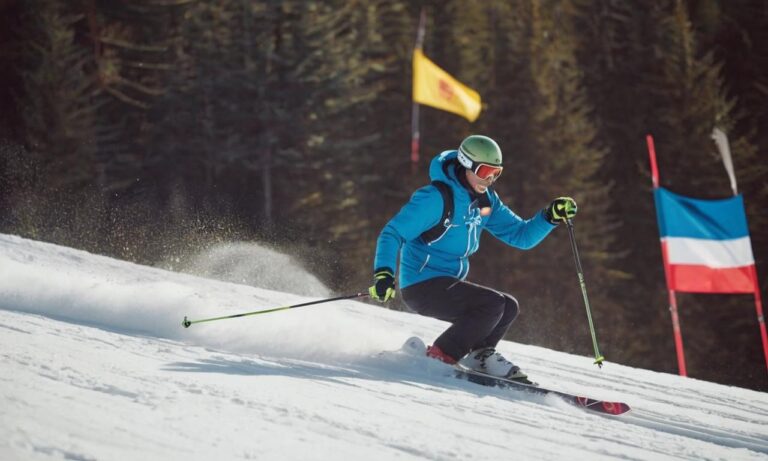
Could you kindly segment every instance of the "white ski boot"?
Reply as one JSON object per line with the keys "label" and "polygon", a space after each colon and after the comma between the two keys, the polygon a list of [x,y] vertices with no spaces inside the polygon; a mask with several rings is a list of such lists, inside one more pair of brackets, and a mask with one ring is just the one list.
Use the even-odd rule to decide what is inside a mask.
{"label": "white ski boot", "polygon": [[527,381],[527,375],[520,370],[520,368],[508,360],[491,346],[487,348],[479,349],[472,351],[460,360],[458,363],[461,367],[489,375],[503,378],[513,380]]}

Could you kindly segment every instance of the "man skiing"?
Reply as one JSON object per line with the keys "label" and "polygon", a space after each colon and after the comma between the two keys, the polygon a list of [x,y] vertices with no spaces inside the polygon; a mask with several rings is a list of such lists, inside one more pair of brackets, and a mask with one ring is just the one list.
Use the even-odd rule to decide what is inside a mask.
{"label": "man skiing", "polygon": [[427,348],[427,355],[438,360],[496,376],[526,381],[526,374],[494,349],[520,311],[517,300],[508,294],[466,281],[469,270],[469,257],[478,250],[481,232],[485,229],[498,239],[513,247],[529,249],[537,245],[561,222],[574,217],[577,211],[576,201],[569,197],[558,197],[532,218],[524,221],[507,207],[491,187],[502,173],[502,153],[497,143],[487,136],[472,135],[462,141],[458,150],[446,150],[431,161],[429,174],[433,183],[415,191],[407,204],[385,225],[378,238],[374,264],[374,283],[369,290],[370,297],[384,303],[395,296],[395,268],[399,254],[399,283],[404,302],[415,312],[449,322],[451,326]]}

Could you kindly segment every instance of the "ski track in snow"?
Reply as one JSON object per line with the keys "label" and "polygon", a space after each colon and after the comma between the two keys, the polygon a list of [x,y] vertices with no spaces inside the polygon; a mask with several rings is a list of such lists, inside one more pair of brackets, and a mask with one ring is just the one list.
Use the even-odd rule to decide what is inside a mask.
{"label": "ski track in snow", "polygon": [[558,398],[484,387],[453,378],[449,367],[399,349],[404,340],[415,335],[431,341],[445,326],[442,322],[350,301],[183,328],[180,319],[208,317],[306,301],[302,297],[149,268],[65,248],[0,234],[0,415],[0,460],[68,459],[264,459],[287,460],[326,459],[408,460],[503,459],[687,459],[768,460],[768,396],[763,393],[608,363],[599,371],[588,358],[505,341],[499,347],[545,387],[628,403],[634,411],[618,417],[596,415],[567,404]]}

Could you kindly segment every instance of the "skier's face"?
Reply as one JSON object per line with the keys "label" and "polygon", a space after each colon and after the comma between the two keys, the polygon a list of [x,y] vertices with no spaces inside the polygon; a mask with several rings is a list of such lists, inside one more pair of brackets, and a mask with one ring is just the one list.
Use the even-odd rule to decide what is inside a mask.
{"label": "skier's face", "polygon": [[472,189],[477,193],[481,194],[486,192],[488,188],[498,177],[494,175],[490,176],[486,179],[482,179],[470,170],[466,169],[466,175],[467,181]]}

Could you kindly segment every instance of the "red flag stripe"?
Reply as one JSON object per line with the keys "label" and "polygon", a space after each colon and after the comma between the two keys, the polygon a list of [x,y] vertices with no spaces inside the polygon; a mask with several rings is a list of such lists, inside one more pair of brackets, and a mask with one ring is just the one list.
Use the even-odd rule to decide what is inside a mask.
{"label": "red flag stripe", "polygon": [[668,269],[669,289],[680,292],[709,293],[753,293],[755,289],[752,274],[753,266],[745,266],[733,268],[719,269],[696,265],[681,265],[669,264]]}

